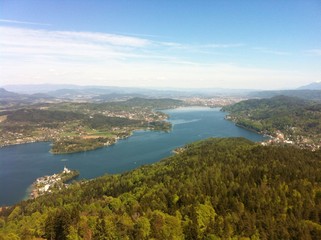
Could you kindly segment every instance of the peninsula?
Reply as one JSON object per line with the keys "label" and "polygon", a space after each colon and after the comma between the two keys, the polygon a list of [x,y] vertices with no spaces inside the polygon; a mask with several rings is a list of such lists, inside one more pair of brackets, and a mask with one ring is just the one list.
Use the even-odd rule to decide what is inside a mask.
{"label": "peninsula", "polygon": [[65,183],[79,176],[79,172],[75,170],[71,170],[66,167],[64,167],[63,171],[57,174],[54,174],[50,176],[44,176],[36,179],[36,180],[32,185],[32,189],[30,194],[30,198],[36,198],[47,193],[50,193],[55,192],[67,187],[68,185]]}
{"label": "peninsula", "polygon": [[88,102],[84,103],[65,102],[59,103],[50,103],[34,105],[17,109],[10,108],[10,110],[0,111],[0,147],[9,145],[45,141],[49,141],[53,143],[51,152],[55,154],[70,153],[92,150],[115,143],[118,139],[122,139],[131,135],[132,131],[139,129],[144,129],[162,131],[169,131],[172,125],[166,121],[167,115],[157,110],[175,108],[183,105],[183,101],[171,99],[152,99],[134,98],[126,101],[99,103]]}
{"label": "peninsula", "polygon": [[277,96],[272,98],[262,99],[252,99],[244,101],[228,106],[222,108],[222,110],[228,112],[226,119],[233,121],[239,126],[272,137],[268,141],[263,143],[263,145],[278,144],[288,144],[315,151],[321,148],[321,121],[321,106],[320,102],[311,101],[295,97],[283,96]]}

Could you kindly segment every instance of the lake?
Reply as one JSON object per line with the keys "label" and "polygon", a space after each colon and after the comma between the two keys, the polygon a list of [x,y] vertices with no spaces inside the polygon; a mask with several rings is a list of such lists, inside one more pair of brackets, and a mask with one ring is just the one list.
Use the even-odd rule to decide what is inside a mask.
{"label": "lake", "polygon": [[36,178],[46,175],[51,175],[62,171],[65,165],[70,169],[74,169],[80,172],[79,178],[91,179],[106,174],[111,174],[124,172],[145,164],[149,164],[158,161],[171,155],[173,149],[198,140],[213,137],[244,137],[253,141],[263,141],[263,136],[236,126],[231,122],[224,119],[225,113],[221,112],[219,108],[212,108],[195,107],[191,108],[180,108],[163,111],[171,117],[167,120],[172,123],[173,127],[171,132],[143,131],[135,131],[132,136],[117,143],[111,146],[91,151],[80,153],[58,155],[54,155],[49,152],[50,148],[50,142],[42,142],[11,146],[0,148],[0,206],[15,204],[26,197],[28,187],[34,182]]}

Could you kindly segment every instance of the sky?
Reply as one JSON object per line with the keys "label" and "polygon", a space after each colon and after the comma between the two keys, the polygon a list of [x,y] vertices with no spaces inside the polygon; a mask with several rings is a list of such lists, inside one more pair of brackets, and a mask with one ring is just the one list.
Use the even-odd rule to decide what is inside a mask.
{"label": "sky", "polygon": [[315,0],[208,0],[178,0],[174,1],[166,0],[105,1],[95,0],[0,0],[0,86],[16,84],[65,84],[163,88],[216,88],[239,89],[291,89],[317,81],[321,81],[321,0]]}

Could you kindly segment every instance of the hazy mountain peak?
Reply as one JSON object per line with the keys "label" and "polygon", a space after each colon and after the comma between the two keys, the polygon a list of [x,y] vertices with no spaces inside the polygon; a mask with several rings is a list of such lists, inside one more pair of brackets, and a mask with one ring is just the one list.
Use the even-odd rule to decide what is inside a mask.
{"label": "hazy mountain peak", "polygon": [[321,90],[321,81],[315,81],[317,82],[310,83],[310,84],[299,87],[298,89],[302,89],[315,90]]}
{"label": "hazy mountain peak", "polygon": [[17,93],[12,92],[8,91],[4,88],[0,88],[0,97],[14,97],[18,95]]}

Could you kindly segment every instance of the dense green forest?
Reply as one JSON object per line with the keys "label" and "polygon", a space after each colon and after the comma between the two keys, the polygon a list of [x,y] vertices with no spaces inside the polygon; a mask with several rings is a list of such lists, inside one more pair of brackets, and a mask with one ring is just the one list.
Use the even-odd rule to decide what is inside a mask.
{"label": "dense green forest", "polygon": [[301,137],[306,137],[310,138],[316,142],[320,141],[321,127],[321,104],[315,102],[293,97],[282,96],[279,96],[268,99],[252,99],[240,102],[233,105],[222,108],[223,111],[229,112],[231,119],[241,126],[263,133],[274,134],[276,130],[280,130],[286,134],[286,135],[294,140]]}
{"label": "dense green forest", "polygon": [[59,193],[51,194],[23,202],[2,211],[0,215],[0,239],[174,239],[321,239],[321,151],[312,152],[288,146],[262,146],[241,138],[202,140],[187,146],[184,151],[152,165],[144,166],[132,171],[117,175],[107,175],[91,181],[76,183]]}
{"label": "dense green forest", "polygon": [[51,153],[55,154],[72,153],[92,150],[108,145],[114,144],[115,140],[112,138],[109,139],[105,137],[101,137],[89,139],[82,139],[78,137],[75,137],[71,139],[63,139],[54,142],[51,149]]}

